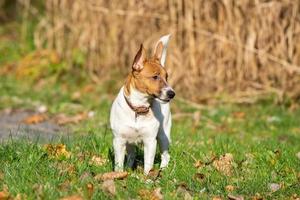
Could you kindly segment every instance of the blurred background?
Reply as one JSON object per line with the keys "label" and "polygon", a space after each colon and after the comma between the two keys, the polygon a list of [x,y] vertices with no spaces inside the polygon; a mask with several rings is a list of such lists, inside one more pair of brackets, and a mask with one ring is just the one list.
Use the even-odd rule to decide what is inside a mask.
{"label": "blurred background", "polygon": [[[300,0],[69,0],[0,0],[0,200],[4,193],[11,193],[3,199],[57,199],[74,194],[83,195],[84,190],[88,199],[106,199],[116,195],[115,199],[158,199],[152,193],[162,193],[166,199],[266,199],[299,199],[300,193],[300,122]],[[170,167],[147,180],[138,169],[123,180],[116,180],[116,189],[108,195],[103,183],[96,177],[113,169],[112,136],[109,124],[110,107],[131,68],[134,57],[142,42],[150,55],[157,40],[164,34],[171,34],[166,63],[170,85],[176,90],[176,96],[171,104],[172,114],[172,138]],[[143,166],[142,148],[138,152],[137,165]],[[155,163],[155,169],[159,168],[159,154]],[[12,138],[24,138],[29,140],[12,140]],[[60,156],[69,157],[60,161]]]}
{"label": "blurred background", "polygon": [[144,43],[150,53],[157,39],[164,34],[172,33],[172,37],[169,48],[166,67],[170,74],[170,82],[178,92],[178,99],[204,104],[231,103],[253,103],[263,100],[268,100],[293,106],[299,103],[300,91],[299,85],[300,81],[300,2],[292,0],[210,0],[169,0],[147,1],[125,0],[121,1],[85,0],[0,0],[0,52],[1,76],[12,75],[26,82],[38,83],[47,81],[62,82],[69,77],[77,80],[78,84],[85,81],[89,81],[103,87],[107,93],[114,93],[123,83],[125,75],[129,72],[132,61],[140,43]]}

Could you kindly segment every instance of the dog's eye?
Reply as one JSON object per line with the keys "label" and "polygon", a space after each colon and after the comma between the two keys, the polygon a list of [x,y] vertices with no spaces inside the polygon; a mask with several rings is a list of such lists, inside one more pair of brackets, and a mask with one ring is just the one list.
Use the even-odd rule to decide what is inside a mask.
{"label": "dog's eye", "polygon": [[160,76],[156,75],[152,77],[154,80],[158,80],[160,78],[158,77]]}

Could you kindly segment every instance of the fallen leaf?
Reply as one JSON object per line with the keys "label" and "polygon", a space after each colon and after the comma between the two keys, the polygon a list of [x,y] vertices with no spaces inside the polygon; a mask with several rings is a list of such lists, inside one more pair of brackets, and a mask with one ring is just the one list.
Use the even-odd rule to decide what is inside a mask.
{"label": "fallen leaf", "polygon": [[10,197],[10,193],[9,195],[8,189],[6,185],[5,186],[4,184],[3,189],[4,190],[0,191],[0,200],[8,200]]}
{"label": "fallen leaf", "polygon": [[197,160],[194,164],[195,169],[196,168],[199,168],[203,166],[203,162],[199,160]]}
{"label": "fallen leaf", "polygon": [[24,123],[27,124],[37,124],[45,121],[46,119],[47,121],[47,116],[43,114],[34,114],[36,115],[32,115],[28,117],[27,117],[21,121]]}
{"label": "fallen leaf", "polygon": [[107,163],[107,159],[103,158],[99,156],[94,155],[89,162],[90,166],[91,165],[101,166]]}
{"label": "fallen leaf", "polygon": [[60,199],[62,200],[83,200],[82,196],[78,195],[73,195],[69,196],[66,197]]}
{"label": "fallen leaf", "polygon": [[227,176],[230,176],[232,173],[233,156],[233,155],[229,153],[226,153],[226,154],[222,156],[218,159],[213,161],[213,166],[220,172]]}
{"label": "fallen leaf", "polygon": [[58,185],[58,188],[62,191],[69,191],[71,187],[70,181],[66,180],[66,181]]}
{"label": "fallen leaf", "polygon": [[17,194],[16,197],[13,198],[13,200],[24,200],[28,199],[26,195],[27,194]]}
{"label": "fallen leaf", "polygon": [[244,200],[244,197],[240,195],[236,196],[229,194],[228,197],[229,200]]}
{"label": "fallen leaf", "polygon": [[231,192],[235,189],[235,187],[231,185],[228,185],[225,187],[226,191]]}
{"label": "fallen leaf", "polygon": [[300,200],[300,198],[296,193],[292,195],[290,199],[295,200]]}
{"label": "fallen leaf", "polygon": [[68,124],[70,123],[74,123],[76,124],[88,118],[88,114],[84,112],[77,114],[73,116],[67,116],[64,114],[60,114],[55,117],[54,120],[57,124],[62,125]]}
{"label": "fallen leaf", "polygon": [[0,191],[0,200],[8,200],[10,196],[8,192],[4,191]]}
{"label": "fallen leaf", "polygon": [[80,91],[78,91],[74,92],[71,96],[72,100],[79,100],[81,97],[82,96]]}
{"label": "fallen leaf", "polygon": [[269,190],[270,188],[271,192],[275,192],[279,190],[281,188],[280,184],[274,183],[270,183],[269,186]]}
{"label": "fallen leaf", "polygon": [[179,184],[176,191],[177,195],[185,200],[192,200],[193,198],[191,194],[191,191],[190,191],[185,183],[180,183],[182,184]]}
{"label": "fallen leaf", "polygon": [[108,173],[100,174],[99,174],[94,177],[96,179],[94,180],[99,180],[103,181],[108,180],[119,179],[123,179],[127,177],[128,176],[128,172],[106,172]]}
{"label": "fallen leaf", "polygon": [[138,192],[140,197],[145,200],[162,200],[163,198],[163,196],[161,192],[161,188],[157,188],[155,189],[152,191],[151,191],[147,189],[142,189]]}
{"label": "fallen leaf", "polygon": [[234,118],[242,119],[245,118],[246,115],[245,112],[233,112],[232,114]]}
{"label": "fallen leaf", "polygon": [[253,198],[252,196],[252,200],[263,200],[264,198],[258,193],[257,192]]}
{"label": "fallen leaf", "polygon": [[103,191],[108,193],[114,196],[116,193],[116,187],[114,181],[115,180],[106,180],[102,183],[101,187]]}
{"label": "fallen leaf", "polygon": [[48,156],[52,158],[69,158],[71,154],[71,153],[66,150],[66,146],[63,144],[47,144],[43,146],[46,151]]}
{"label": "fallen leaf", "polygon": [[44,187],[43,185],[35,183],[32,187],[33,190],[38,200],[39,199],[44,199],[43,193]]}
{"label": "fallen leaf", "polygon": [[197,173],[194,175],[194,179],[198,180],[199,182],[203,182],[205,179],[205,175],[201,173]]}
{"label": "fallen leaf", "polygon": [[89,199],[93,196],[94,190],[94,185],[92,183],[88,183],[86,186],[86,187],[88,194]]}
{"label": "fallen leaf", "polygon": [[151,178],[153,180],[157,180],[160,176],[161,178],[161,174],[162,170],[161,169],[157,170],[156,169],[152,169],[149,171],[149,175],[148,173],[147,178]]}

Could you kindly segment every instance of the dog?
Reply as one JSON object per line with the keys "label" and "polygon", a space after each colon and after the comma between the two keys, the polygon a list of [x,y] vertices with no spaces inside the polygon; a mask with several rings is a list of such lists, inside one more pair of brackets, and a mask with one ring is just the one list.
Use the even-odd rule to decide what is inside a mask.
{"label": "dog", "polygon": [[165,63],[168,43],[171,35],[165,35],[159,39],[155,46],[153,57],[147,58],[145,50],[142,43],[133,61],[131,72],[128,76],[123,87],[120,90],[112,105],[110,115],[110,123],[113,134],[113,143],[115,164],[114,171],[123,171],[125,155],[127,150],[127,166],[133,168],[135,157],[135,145],[142,142],[144,147],[144,174],[148,174],[153,167],[156,151],[157,141],[159,144],[161,155],[161,161],[160,168],[164,168],[168,165],[170,158],[169,152],[171,124],[170,100],[174,98],[175,94],[174,90],[167,84],[168,75],[164,67]]}

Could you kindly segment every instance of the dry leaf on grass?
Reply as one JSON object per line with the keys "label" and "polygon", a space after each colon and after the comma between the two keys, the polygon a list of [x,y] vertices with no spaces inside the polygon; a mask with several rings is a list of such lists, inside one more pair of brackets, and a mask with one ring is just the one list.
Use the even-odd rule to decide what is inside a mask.
{"label": "dry leaf on grass", "polygon": [[264,200],[264,199],[260,193],[256,193],[255,196],[254,196],[250,199],[255,200]]}
{"label": "dry leaf on grass", "polygon": [[10,194],[6,191],[0,191],[0,200],[8,200],[10,198]]}
{"label": "dry leaf on grass", "polygon": [[37,114],[29,116],[22,120],[22,122],[29,125],[32,124],[37,124],[43,122],[47,120],[47,116],[44,114]]}
{"label": "dry leaf on grass", "polygon": [[299,197],[296,193],[292,195],[290,199],[293,200],[300,200],[300,195]]}
{"label": "dry leaf on grass", "polygon": [[103,158],[99,156],[94,155],[89,162],[90,165],[101,166],[107,163],[107,159]]}
{"label": "dry leaf on grass", "polygon": [[194,175],[194,179],[200,182],[203,182],[205,179],[205,175],[201,173],[197,173]]}
{"label": "dry leaf on grass", "polygon": [[69,158],[71,154],[71,153],[66,150],[66,146],[63,144],[47,144],[43,146],[46,151],[48,156],[52,158]]}
{"label": "dry leaf on grass", "polygon": [[176,191],[177,195],[181,197],[185,200],[192,200],[193,198],[191,194],[191,192],[188,187],[185,183],[180,183],[182,184],[179,184]]}
{"label": "dry leaf on grass", "polygon": [[229,200],[244,200],[244,197],[240,195],[237,196],[229,194],[228,197]]}
{"label": "dry leaf on grass", "polygon": [[227,185],[225,188],[226,191],[231,192],[235,189],[235,187],[231,185]]}
{"label": "dry leaf on grass", "polygon": [[3,188],[1,192],[0,190],[0,200],[8,200],[10,197],[10,195],[8,191],[8,187],[5,185],[3,185]]}
{"label": "dry leaf on grass", "polygon": [[213,161],[213,166],[220,172],[227,176],[230,176],[232,173],[233,156],[233,155],[229,153],[224,154],[226,155],[220,156],[220,158],[218,159]]}
{"label": "dry leaf on grass", "polygon": [[66,192],[70,190],[71,186],[71,184],[69,180],[66,180],[66,181],[58,185],[59,190],[64,191]]}
{"label": "dry leaf on grass", "polygon": [[152,191],[151,191],[147,189],[143,189],[138,192],[140,197],[145,200],[162,200],[163,198],[163,196],[161,192],[161,188],[157,188],[155,189]]}
{"label": "dry leaf on grass", "polygon": [[217,196],[215,197],[213,197],[212,200],[222,200],[222,198]]}
{"label": "dry leaf on grass", "polygon": [[87,191],[89,199],[93,196],[94,190],[94,185],[92,183],[88,183],[86,186]]}
{"label": "dry leaf on grass", "polygon": [[13,198],[13,200],[24,200],[28,199],[26,194],[17,194],[16,197]]}
{"label": "dry leaf on grass", "polygon": [[59,171],[59,175],[61,176],[66,175],[70,175],[68,176],[76,174],[77,170],[76,171],[76,166],[73,164],[65,162],[58,162],[56,166]]}
{"label": "dry leaf on grass", "polygon": [[240,119],[244,119],[246,115],[245,112],[233,112],[232,114],[234,118]]}
{"label": "dry leaf on grass", "polygon": [[103,181],[108,180],[119,179],[123,179],[127,177],[128,176],[128,172],[106,172],[108,173],[100,174],[96,175],[94,178],[99,181],[99,180]]}
{"label": "dry leaf on grass", "polygon": [[160,177],[161,177],[162,174],[162,170],[160,168],[159,170],[155,169],[151,169],[149,173],[146,178],[150,178],[152,180],[156,180]]}
{"label": "dry leaf on grass", "polygon": [[106,180],[102,183],[101,187],[103,191],[108,193],[114,196],[116,193],[116,187],[114,181],[115,180]]}
{"label": "dry leaf on grass", "polygon": [[197,168],[199,168],[203,166],[204,164],[202,161],[198,160],[194,163],[194,167]]}
{"label": "dry leaf on grass", "polygon": [[62,125],[63,125],[71,123],[75,123],[75,124],[88,118],[88,114],[85,112],[83,112],[72,116],[68,116],[64,114],[60,114],[55,117],[54,120],[57,124]]}
{"label": "dry leaf on grass", "polygon": [[83,200],[83,197],[80,195],[73,195],[69,196],[66,197],[60,199],[62,200]]}

